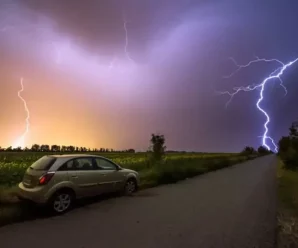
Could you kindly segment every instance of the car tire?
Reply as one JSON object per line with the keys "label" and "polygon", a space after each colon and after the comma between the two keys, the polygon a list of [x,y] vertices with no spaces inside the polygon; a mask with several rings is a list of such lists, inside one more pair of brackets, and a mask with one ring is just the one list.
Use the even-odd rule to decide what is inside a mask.
{"label": "car tire", "polygon": [[124,190],[124,194],[129,196],[133,194],[133,193],[137,191],[138,186],[136,180],[134,179],[128,179],[125,185]]}
{"label": "car tire", "polygon": [[51,209],[49,210],[55,214],[63,214],[70,210],[73,204],[75,198],[75,194],[70,190],[61,190],[57,192],[51,197],[51,198],[48,204],[48,207]]}

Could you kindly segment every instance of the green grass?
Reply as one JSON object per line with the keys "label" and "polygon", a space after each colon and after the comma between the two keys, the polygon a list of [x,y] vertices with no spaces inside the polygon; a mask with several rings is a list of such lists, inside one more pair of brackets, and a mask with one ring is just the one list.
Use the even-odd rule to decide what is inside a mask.
{"label": "green grass", "polygon": [[277,174],[278,180],[278,222],[279,228],[278,243],[278,247],[298,247],[298,171],[284,170],[282,163],[280,159],[278,166]]}
{"label": "green grass", "polygon": [[[148,160],[148,154],[144,153],[129,154],[117,153],[119,154],[107,153],[99,155],[106,156],[122,166],[126,168],[133,169],[140,173],[141,181],[140,189],[142,189],[163,184],[175,183],[178,181],[196,176],[208,172],[224,168],[247,160],[256,156],[246,156],[238,154],[225,154],[221,153],[217,154],[191,153],[179,153],[167,154],[164,161],[158,164],[149,165]],[[25,171],[33,162],[46,153],[35,153],[27,152],[14,153],[0,153],[0,225],[6,224],[14,221],[18,221],[26,218],[27,213],[17,199],[15,195],[15,190],[17,183],[21,181]]]}
{"label": "green grass", "polygon": [[[14,186],[21,181],[26,170],[32,163],[41,157],[45,155],[51,154],[52,153],[36,152],[0,152],[0,186]],[[136,154],[128,153],[91,153],[94,154],[101,155],[106,157],[112,160],[121,166],[127,168],[135,170],[140,172],[148,169],[148,153],[134,153]],[[236,157],[240,154],[226,153],[228,154],[220,153],[171,153],[166,155],[166,160],[177,161],[184,163],[185,160],[190,159],[200,160],[202,159],[232,157]]]}

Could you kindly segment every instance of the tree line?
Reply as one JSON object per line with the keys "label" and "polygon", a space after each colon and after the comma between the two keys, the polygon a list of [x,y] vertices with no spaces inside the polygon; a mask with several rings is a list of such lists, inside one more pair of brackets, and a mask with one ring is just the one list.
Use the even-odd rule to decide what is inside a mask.
{"label": "tree line", "polygon": [[[41,145],[37,144],[33,144],[30,149],[27,147],[23,148],[19,147],[15,148],[10,147],[4,148],[0,148],[0,152],[48,152],[59,153],[64,152],[68,153],[81,152],[94,152],[103,153],[107,152],[116,153],[135,153],[135,150],[131,148],[123,150],[116,150],[108,148],[102,148],[98,149],[96,148],[92,149],[84,147],[57,145],[49,145],[45,144]],[[156,134],[152,134],[150,141],[151,145],[147,152],[152,152],[153,154],[154,160],[161,160],[165,153],[166,152],[165,139],[164,135]],[[248,155],[266,155],[274,152],[268,150],[265,146],[260,146],[257,150],[253,147],[247,145],[241,152],[241,154]],[[180,151],[168,150],[167,153],[175,153],[179,152],[182,153],[186,153],[186,151]],[[297,136],[298,138],[298,133]]]}
{"label": "tree line", "polygon": [[241,154],[248,155],[258,154],[259,155],[267,155],[273,153],[272,151],[267,149],[266,147],[262,146],[258,147],[257,151],[254,147],[248,146],[246,146],[241,152]]}
{"label": "tree line", "polygon": [[279,146],[279,150],[278,154],[283,162],[284,168],[286,169],[293,170],[297,170],[298,168],[298,123],[296,122],[297,123],[292,123],[292,124],[289,129],[289,134],[288,136],[284,136],[280,139],[278,144]]}
{"label": "tree line", "polygon": [[92,149],[84,147],[57,145],[50,145],[52,146],[45,144],[41,145],[37,144],[33,144],[30,149],[29,147],[21,148],[22,147],[12,148],[13,147],[1,148],[0,146],[0,152],[51,152],[56,153],[65,152],[69,153],[78,152],[90,152],[109,153],[107,152],[116,153],[135,153],[135,150],[131,148],[131,149],[120,150],[116,150],[108,148],[99,148],[101,149],[94,148]]}

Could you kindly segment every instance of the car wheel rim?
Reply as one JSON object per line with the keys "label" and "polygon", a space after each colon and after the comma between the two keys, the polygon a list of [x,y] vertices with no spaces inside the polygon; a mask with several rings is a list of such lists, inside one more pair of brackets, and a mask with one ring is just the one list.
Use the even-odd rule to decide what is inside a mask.
{"label": "car wheel rim", "polygon": [[126,187],[126,191],[129,193],[133,193],[135,191],[136,187],[135,183],[133,181],[129,181],[128,183],[127,181]]}
{"label": "car wheel rim", "polygon": [[57,196],[54,202],[54,206],[53,206],[55,211],[59,212],[63,212],[68,209],[71,203],[71,196],[68,194],[61,194]]}

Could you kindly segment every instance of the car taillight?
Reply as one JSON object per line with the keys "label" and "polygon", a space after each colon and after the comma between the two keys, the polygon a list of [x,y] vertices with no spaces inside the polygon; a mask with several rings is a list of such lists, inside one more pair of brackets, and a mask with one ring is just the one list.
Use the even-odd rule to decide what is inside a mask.
{"label": "car taillight", "polygon": [[54,172],[49,172],[43,175],[43,176],[39,178],[39,185],[44,185],[48,183],[54,175],[56,173]]}

